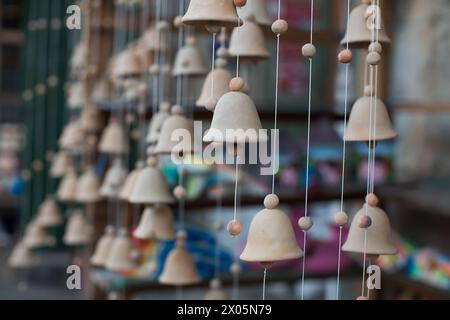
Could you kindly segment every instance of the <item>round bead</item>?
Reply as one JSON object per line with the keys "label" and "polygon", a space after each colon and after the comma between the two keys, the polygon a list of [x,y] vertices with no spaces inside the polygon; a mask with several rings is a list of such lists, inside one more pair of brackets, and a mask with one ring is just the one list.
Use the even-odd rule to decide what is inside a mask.
{"label": "round bead", "polygon": [[147,160],[147,165],[151,167],[156,167],[156,166],[158,163],[158,161],[156,157],[154,156],[149,156]]}
{"label": "round bead", "polygon": [[366,85],[364,88],[364,96],[369,97],[367,96],[371,96],[373,91],[371,86],[370,85]]}
{"label": "round bead", "polygon": [[216,34],[220,32],[221,28],[220,26],[214,25],[206,25],[206,27],[205,27],[207,31],[213,34]]}
{"label": "round bead", "polygon": [[228,57],[229,53],[227,49],[228,48],[222,47],[220,47],[217,51],[217,56],[221,58],[225,58]]}
{"label": "round bead", "polygon": [[43,165],[42,161],[38,160],[36,160],[32,162],[32,167],[35,172],[39,172],[42,171],[43,167]]}
{"label": "round bead", "polygon": [[343,226],[347,224],[348,222],[348,215],[344,212],[338,212],[335,216],[335,221],[336,225],[341,226]]}
{"label": "round bead", "polygon": [[241,270],[241,265],[237,262],[236,262],[232,264],[230,268],[230,272],[234,275],[236,275],[240,274],[240,273],[242,269]]}
{"label": "round bead", "polygon": [[279,202],[279,197],[275,194],[270,194],[266,196],[264,200],[264,204],[265,208],[270,210],[274,209],[278,206]]}
{"label": "round bead", "polygon": [[240,91],[244,88],[245,84],[244,80],[243,79],[239,77],[235,77],[230,81],[229,88],[232,91]]}
{"label": "round bead", "polygon": [[238,236],[241,233],[242,229],[242,224],[237,220],[233,220],[229,222],[227,226],[227,230],[230,235],[234,237]]}
{"label": "round bead", "polygon": [[242,7],[246,5],[247,1],[248,0],[234,0],[234,5],[237,7]]}
{"label": "round bead", "polygon": [[303,217],[299,219],[298,224],[301,230],[302,229],[303,231],[307,231],[311,229],[313,225],[313,220],[309,217]]}
{"label": "round bead", "polygon": [[310,59],[314,57],[317,51],[316,47],[311,43],[306,43],[302,48],[302,54],[305,58],[309,58]]}
{"label": "round bead", "polygon": [[379,200],[377,196],[375,194],[371,193],[366,196],[366,201],[369,206],[374,207],[378,206],[379,202]]}
{"label": "round bead", "polygon": [[218,102],[217,98],[213,97],[212,97],[208,99],[205,105],[205,108],[210,111],[213,112]]}
{"label": "round bead", "polygon": [[46,87],[45,84],[39,83],[41,84],[36,85],[35,89],[37,94],[40,95],[44,95],[46,91]]}
{"label": "round bead", "polygon": [[179,28],[181,28],[183,26],[182,17],[183,16],[177,16],[176,18],[175,16],[173,23],[174,27]]}
{"label": "round bead", "polygon": [[358,222],[358,226],[363,229],[366,229],[370,227],[372,223],[372,219],[367,215],[363,215],[359,217]]}
{"label": "round bead", "polygon": [[381,60],[381,55],[377,52],[370,52],[367,56],[367,63],[373,66],[379,64]]}
{"label": "round bead", "polygon": [[149,73],[152,75],[158,75],[160,71],[159,65],[155,64],[154,64],[149,67]]}
{"label": "round bead", "polygon": [[188,236],[186,231],[178,231],[176,235],[177,240],[179,240],[186,241]]}
{"label": "round bead", "polygon": [[179,200],[184,199],[186,196],[186,191],[184,187],[182,186],[178,186],[174,189],[173,193],[175,197]]}
{"label": "round bead", "polygon": [[48,81],[48,85],[51,87],[56,87],[58,85],[59,81],[58,77],[54,75],[50,76],[49,76],[48,80],[46,81]]}
{"label": "round bead", "polygon": [[159,21],[156,26],[159,31],[167,31],[169,28],[169,23],[167,21],[161,20],[163,21]]}
{"label": "round bead", "polygon": [[170,103],[165,101],[166,102],[161,102],[161,104],[159,106],[159,110],[165,112],[169,112],[170,108]]}
{"label": "round bead", "polygon": [[182,107],[178,105],[174,105],[171,110],[171,113],[174,115],[182,115],[183,111]]}
{"label": "round bead", "polygon": [[277,19],[279,20],[274,21],[271,27],[272,32],[276,34],[283,34],[288,31],[288,25],[287,21],[282,19]]}
{"label": "round bead", "polygon": [[374,42],[369,45],[369,52],[376,52],[380,54],[381,54],[383,50],[382,49],[382,45],[378,42]]}
{"label": "round bead", "polygon": [[365,300],[369,300],[368,297],[364,296],[359,296],[359,298],[358,296],[356,300],[362,301]]}
{"label": "round bead", "polygon": [[221,58],[217,58],[215,64],[216,67],[219,68],[225,68],[227,65],[227,61],[225,59]]}
{"label": "round bead", "polygon": [[340,63],[347,64],[351,62],[353,57],[351,50],[347,49],[343,50],[338,54],[338,60]]}

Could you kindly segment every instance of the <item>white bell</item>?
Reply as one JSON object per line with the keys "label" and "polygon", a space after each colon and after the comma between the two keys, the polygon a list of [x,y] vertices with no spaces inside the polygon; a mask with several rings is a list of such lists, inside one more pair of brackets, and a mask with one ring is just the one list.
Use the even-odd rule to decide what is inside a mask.
{"label": "white bell", "polygon": [[119,272],[123,272],[132,270],[136,267],[133,261],[132,256],[132,251],[133,247],[132,242],[127,233],[126,229],[120,229],[112,244],[109,255],[106,261],[105,266],[108,270]]}
{"label": "white bell", "polygon": [[200,76],[208,73],[208,68],[201,52],[197,44],[197,41],[195,37],[190,37],[186,39],[186,44],[178,50],[175,60],[174,67],[172,72],[173,76]]}
{"label": "white bell", "polygon": [[78,210],[72,211],[72,213],[68,221],[64,235],[63,240],[66,245],[73,246],[80,246],[88,244],[91,240],[93,229],[91,225],[87,222],[82,212]]}
{"label": "white bell", "polygon": [[273,23],[273,19],[269,15],[267,8],[266,0],[248,0],[245,6],[237,8],[238,16],[245,20],[250,16],[253,16],[256,22],[261,25],[269,26]]}
{"label": "white bell", "polygon": [[31,250],[21,242],[14,247],[8,260],[8,264],[11,268],[22,269],[28,269],[36,266],[40,261],[39,257],[33,254]]}
{"label": "white bell", "polygon": [[175,235],[174,218],[173,214],[171,210],[168,206],[162,205],[158,205],[154,206],[149,206],[145,208],[138,226],[135,230],[133,234],[135,238],[148,240],[153,239],[164,241],[167,241],[175,239]]}
{"label": "white bell", "polygon": [[116,159],[105,175],[105,177],[100,189],[100,195],[107,198],[118,198],[124,182],[127,176],[127,171],[122,164],[121,159]]}
{"label": "white bell", "polygon": [[90,260],[92,265],[98,267],[104,267],[111,251],[112,245],[115,238],[114,235],[115,230],[113,226],[107,226],[104,233],[97,243],[93,254]]}
{"label": "white bell", "polygon": [[159,107],[159,111],[152,117],[149,127],[148,132],[146,139],[146,142],[150,144],[156,143],[158,141],[161,130],[164,123],[170,116],[170,104],[167,102],[162,102]]}
{"label": "white bell", "polygon": [[96,175],[93,166],[86,169],[84,174],[80,176],[78,180],[77,189],[77,198],[78,202],[83,203],[93,203],[97,202],[101,200],[101,196],[99,192],[100,185],[98,179]]}
{"label": "white bell", "polygon": [[47,199],[40,205],[38,213],[36,219],[36,224],[44,228],[52,227],[61,225],[63,221],[63,217],[58,207],[54,198],[52,197],[47,197]]}

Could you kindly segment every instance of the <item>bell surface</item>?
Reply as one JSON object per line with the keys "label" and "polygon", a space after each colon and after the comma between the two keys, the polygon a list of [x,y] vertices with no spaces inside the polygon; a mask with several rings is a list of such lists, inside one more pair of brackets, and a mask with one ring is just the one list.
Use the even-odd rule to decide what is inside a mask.
{"label": "bell surface", "polygon": [[71,168],[64,176],[58,187],[57,193],[57,197],[60,201],[65,202],[75,202],[77,199],[76,195],[78,179],[76,174],[73,168]]}
{"label": "bell surface", "polygon": [[[204,82],[200,96],[196,102],[196,107],[205,107],[209,99],[213,98],[219,100],[222,96],[230,91],[229,84],[233,77],[231,73],[227,69],[218,67],[212,71],[208,74]],[[214,82],[213,91],[212,88],[212,82]]]}
{"label": "bell surface", "polygon": [[233,0],[191,0],[187,11],[182,20],[183,24],[194,26],[207,26],[209,25],[214,26],[233,27],[238,25],[239,19]]}
{"label": "bell surface", "polygon": [[148,133],[146,137],[146,142],[150,144],[156,143],[158,141],[162,127],[164,123],[170,116],[170,104],[166,102],[162,102],[159,107],[159,110],[152,118],[149,126]]}
{"label": "bell surface", "polygon": [[129,145],[127,137],[125,130],[121,124],[115,119],[111,119],[108,125],[103,132],[98,146],[98,150],[103,153],[110,154],[118,155],[127,153],[129,150]]}
{"label": "bell surface", "polygon": [[117,272],[123,272],[132,270],[136,267],[133,261],[132,256],[133,245],[131,240],[128,235],[125,229],[121,229],[118,234],[113,241],[109,256],[104,266],[109,270]]}
{"label": "bell surface", "polygon": [[265,45],[265,40],[263,32],[260,26],[251,20],[246,20],[241,27],[234,29],[231,35],[229,50],[228,51],[230,56],[234,57],[239,56],[243,60],[248,60],[255,61],[267,59],[271,56]]}
{"label": "bell surface", "polygon": [[109,257],[113,242],[115,238],[114,235],[114,231],[115,231],[113,226],[107,226],[104,233],[98,241],[96,245],[95,249],[90,261],[93,266],[100,267],[104,267],[108,258]]}
{"label": "bell surface", "polygon": [[175,236],[174,217],[170,207],[163,205],[157,205],[152,207],[150,206],[146,207],[142,215],[138,226],[132,235],[136,238],[146,240],[154,239],[164,241],[174,240]]}
{"label": "bell surface", "polygon": [[129,198],[130,203],[139,204],[170,204],[175,202],[174,198],[169,190],[169,187],[166,179],[161,171],[157,168],[153,166],[148,166],[141,171],[138,177],[132,192]]}
{"label": "bell surface", "polygon": [[245,6],[237,8],[238,16],[245,20],[250,16],[254,17],[255,22],[261,25],[269,26],[273,23],[273,19],[269,15],[267,9],[267,5],[266,0],[248,0]]}
{"label": "bell surface", "polygon": [[44,228],[53,227],[61,225],[64,219],[53,197],[49,197],[40,205],[36,220],[36,224]]}
{"label": "bell surface", "polygon": [[102,129],[103,127],[103,123],[102,114],[101,110],[100,110],[94,106],[90,105],[83,108],[81,113],[80,122],[81,129],[86,132],[96,132]]}
{"label": "bell surface", "polygon": [[172,76],[199,76],[207,74],[209,70],[207,66],[204,58],[195,38],[191,37],[186,40],[186,44],[178,50],[175,60],[174,66],[172,72]]}
{"label": "bell surface", "polygon": [[121,200],[128,201],[130,197],[136,183],[139,176],[139,175],[143,169],[143,163],[138,163],[135,169],[130,173],[129,174],[126,179],[121,190],[119,197]]}
{"label": "bell surface", "polygon": [[45,231],[45,229],[36,223],[32,223],[26,231],[23,241],[23,245],[31,249],[47,247],[53,247],[56,243],[56,239]]}
{"label": "bell surface", "polygon": [[88,244],[90,242],[92,233],[92,226],[88,224],[84,216],[84,215],[81,211],[75,210],[71,215],[66,226],[66,229],[64,234],[63,241],[66,245],[73,246],[79,246]]}
{"label": "bell surface", "polygon": [[79,81],[72,84],[71,85],[68,93],[67,104],[70,110],[71,109],[79,109],[83,107],[87,102],[88,91],[86,86],[87,86],[85,82],[83,81]]}
{"label": "bell surface", "polygon": [[77,191],[77,201],[81,203],[93,203],[97,202],[101,200],[101,196],[99,192],[100,184],[96,175],[93,167],[89,167],[85,172],[78,180]]}
{"label": "bell surface", "polygon": [[65,174],[69,169],[73,167],[73,165],[72,160],[69,154],[65,151],[60,151],[53,157],[50,172],[50,176],[53,178],[59,178],[65,175]]}
{"label": "bell surface", "polygon": [[100,195],[107,198],[118,198],[122,188],[124,182],[128,174],[126,169],[123,166],[120,159],[116,159],[105,175],[105,177],[100,189]]}
{"label": "bell surface", "polygon": [[81,122],[78,120],[76,120],[71,122],[66,125],[58,142],[61,149],[63,149],[71,151],[78,152],[82,150],[85,142],[85,136],[81,127]]}
{"label": "bell surface", "polygon": [[8,260],[8,265],[13,268],[20,269],[26,269],[31,268],[35,266],[39,263],[39,258],[27,247],[22,243],[18,243],[14,248]]}

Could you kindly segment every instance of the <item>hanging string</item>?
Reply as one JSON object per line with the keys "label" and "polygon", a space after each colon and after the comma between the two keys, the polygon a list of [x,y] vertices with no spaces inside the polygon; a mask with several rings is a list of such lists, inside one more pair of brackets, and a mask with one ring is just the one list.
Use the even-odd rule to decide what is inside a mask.
{"label": "hanging string", "polygon": [[[236,58],[236,77],[239,77],[240,65],[240,53],[238,50]],[[240,39],[240,34],[241,20],[238,16],[237,36],[237,38]]]}
{"label": "hanging string", "polygon": [[[182,104],[182,92],[183,88],[182,83],[183,77],[184,76],[180,75],[177,78],[177,98],[176,96],[177,105],[181,106]],[[183,26],[179,26],[178,31],[178,49],[181,49],[183,45],[183,36],[184,38]],[[179,1],[179,16],[182,16],[184,12],[184,0],[180,0],[182,1]]]}
{"label": "hanging string", "polygon": [[156,42],[157,40],[156,47],[156,55],[155,64],[158,68],[158,72],[153,75],[153,114],[156,114],[158,107],[159,97],[158,97],[160,82],[159,74],[157,74],[161,72],[161,62],[160,64],[161,57],[160,53],[161,37],[162,32],[160,27],[161,19],[161,0],[156,0],[155,3],[156,8],[155,13],[155,24]]}
{"label": "hanging string", "polygon": [[[214,71],[215,69],[215,60],[216,56],[215,52],[216,42],[216,37],[217,33],[215,32],[213,32],[213,34],[212,39],[213,37],[212,46],[212,58],[211,75]],[[211,88],[211,92],[210,93],[211,97],[214,97],[214,76],[211,76]]]}

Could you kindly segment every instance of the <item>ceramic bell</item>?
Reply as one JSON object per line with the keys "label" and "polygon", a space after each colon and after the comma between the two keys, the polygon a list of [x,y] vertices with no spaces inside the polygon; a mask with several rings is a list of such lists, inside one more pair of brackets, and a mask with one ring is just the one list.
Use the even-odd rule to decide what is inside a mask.
{"label": "ceramic bell", "polygon": [[269,15],[267,8],[266,0],[248,0],[245,6],[237,8],[238,15],[244,20],[250,16],[254,16],[255,22],[261,25],[269,26],[273,23],[273,19]]}
{"label": "ceramic bell", "polygon": [[73,167],[72,159],[71,158],[69,154],[65,151],[60,151],[53,157],[52,161],[50,171],[49,173],[52,178],[59,178],[65,175],[65,174],[69,169]]}
{"label": "ceramic bell", "polygon": [[[223,95],[216,105],[210,129],[206,133],[203,139],[204,142],[235,143],[250,143],[263,142],[269,140],[265,131],[261,131],[262,127],[260,119],[254,103],[248,95],[240,91],[244,88],[244,83],[241,78],[234,78],[230,84],[239,79],[239,85],[233,88],[234,90]],[[230,129],[234,130],[233,134],[227,133]]]}
{"label": "ceramic bell", "polygon": [[78,119],[67,124],[63,131],[63,132],[59,140],[59,145],[61,149],[77,152],[81,151],[83,148],[85,140],[85,137],[81,128],[81,123]]}
{"label": "ceramic bell", "polygon": [[73,83],[70,87],[68,94],[68,105],[69,109],[79,109],[83,107],[87,102],[88,91],[86,86],[87,86],[86,82],[82,81],[78,81],[78,82]]}
{"label": "ceramic bell", "polygon": [[[347,239],[341,249],[345,252],[364,254],[364,245],[366,242],[366,255],[392,255],[397,254],[397,249],[393,241],[391,230],[391,226],[387,214],[381,209],[375,205],[374,206],[370,205],[366,202],[363,207],[355,216],[352,222]],[[371,224],[365,229],[360,225],[361,221],[366,215],[370,218]],[[367,232],[367,238],[365,243],[366,230]]]}
{"label": "ceramic bell", "polygon": [[[154,154],[186,154],[194,152],[200,149],[201,147],[197,145],[194,136],[194,125],[193,120],[184,116],[181,107],[175,105],[172,109],[172,114],[164,123],[161,130],[158,142],[154,150]],[[176,134],[174,135],[175,131],[179,132],[180,135]]]}
{"label": "ceramic bell", "polygon": [[222,289],[220,280],[218,279],[213,279],[210,284],[210,288],[204,297],[204,300],[215,301],[226,300],[230,299],[226,291]]}
{"label": "ceramic bell", "polygon": [[245,60],[256,61],[270,58],[270,54],[266,48],[264,35],[260,26],[254,21],[254,17],[250,16],[247,20],[245,20],[242,26],[234,29],[231,35],[230,43],[228,52],[230,56],[235,57],[239,55],[240,59]]}
{"label": "ceramic bell", "polygon": [[119,54],[115,57],[111,72],[111,76],[115,79],[121,79],[131,77],[139,77],[143,70],[139,58],[135,53],[132,46]]}
{"label": "ceramic bell", "polygon": [[240,257],[241,260],[249,262],[258,262],[262,264],[270,264],[274,262],[301,258],[303,254],[297,243],[292,225],[290,220],[286,214],[277,208],[279,201],[277,195],[268,195],[264,201],[265,209],[259,212],[252,220],[248,234],[247,243]]}
{"label": "ceramic bell", "polygon": [[169,187],[166,179],[161,171],[156,166],[156,159],[151,157],[148,162],[148,166],[142,170],[138,177],[129,199],[130,202],[136,204],[170,204],[176,202],[169,190]]}
{"label": "ceramic bell", "polygon": [[[372,41],[372,31],[368,27],[368,19],[373,19],[371,15],[369,18],[366,14],[369,7],[367,4],[360,4],[352,10],[350,16],[348,25],[348,29],[345,36],[341,41],[341,45],[346,45],[348,37],[349,46],[353,48],[367,48]],[[383,22],[381,20],[381,25],[382,29],[378,31],[378,41],[383,44],[389,44],[391,41],[387,35],[385,31]]]}
{"label": "ceramic bell", "polygon": [[38,213],[36,219],[36,224],[44,228],[53,227],[61,225],[63,221],[63,218],[54,198],[52,197],[47,197],[47,199],[40,205]]}
{"label": "ceramic bell", "polygon": [[149,126],[148,133],[146,137],[146,142],[150,144],[156,143],[158,141],[161,130],[164,123],[170,116],[170,104],[167,102],[162,102],[159,107],[159,110],[152,118]]}
{"label": "ceramic bell", "polygon": [[79,246],[88,244],[90,242],[92,234],[92,226],[88,224],[82,212],[77,210],[72,213],[68,221],[64,235],[63,240],[66,245],[73,246]]}
{"label": "ceramic bell", "polygon": [[[204,82],[200,96],[196,102],[196,107],[205,107],[208,101],[212,98],[218,101],[222,96],[230,91],[229,84],[233,77],[229,71],[225,68],[217,66],[214,70],[209,73]],[[211,90],[212,82],[214,82],[213,91]]]}
{"label": "ceramic bell", "polygon": [[116,119],[112,118],[107,126],[103,132],[99,143],[98,150],[103,153],[119,155],[117,154],[123,154],[127,153],[129,149],[129,145],[126,133],[122,125]]}
{"label": "ceramic bell", "polygon": [[100,195],[107,198],[117,198],[119,195],[126,178],[128,174],[126,169],[124,168],[120,159],[116,159],[105,175],[105,177],[100,189]]}
{"label": "ceramic bell", "polygon": [[207,26],[209,25],[214,26],[233,27],[238,25],[239,20],[233,0],[191,0],[187,11],[182,20],[183,24],[195,26]]}
{"label": "ceramic bell", "polygon": [[77,72],[83,69],[87,66],[87,63],[89,55],[89,50],[87,42],[83,41],[82,41],[77,44],[77,45],[74,50],[70,62],[71,69]]}
{"label": "ceramic bell", "polygon": [[166,41],[162,41],[161,37],[161,33],[158,29],[158,26],[152,25],[145,31],[140,40],[140,41],[145,49],[153,53],[154,52],[166,51],[167,49],[167,43]]}
{"label": "ceramic bell", "polygon": [[46,247],[53,247],[56,243],[56,239],[52,236],[47,233],[44,228],[39,225],[35,222],[30,224],[26,231],[23,241],[23,245],[30,249]]}
{"label": "ceramic bell", "polygon": [[[365,96],[356,101],[352,108],[349,119],[344,139],[347,141],[378,141],[396,138],[397,134],[393,127],[386,107],[382,100],[378,99],[372,101],[371,97]],[[371,104],[373,112],[372,117],[370,116]],[[372,133],[369,132],[371,127],[372,129]],[[370,124],[370,120],[372,120],[372,126]],[[373,125],[376,120],[376,126]]]}
{"label": "ceramic bell", "polygon": [[22,243],[18,243],[14,248],[8,260],[8,265],[13,268],[20,269],[26,269],[31,268],[35,266],[39,263],[39,258],[35,255],[32,252],[29,248]]}
{"label": "ceramic bell", "polygon": [[96,107],[92,105],[89,105],[84,107],[81,112],[80,121],[80,125],[82,130],[86,132],[96,132],[102,129],[103,127],[103,123],[102,112]]}
{"label": "ceramic bell", "polygon": [[78,179],[74,169],[72,168],[68,170],[68,171],[64,176],[58,187],[57,194],[58,199],[63,202],[74,202],[77,200],[76,196]]}
{"label": "ceramic bell", "polygon": [[128,174],[127,178],[126,178],[120,193],[119,197],[121,200],[128,201],[130,197],[135,185],[140,173],[143,170],[144,164],[143,162],[138,162],[136,165],[135,169]]}
{"label": "ceramic bell", "polygon": [[168,206],[162,205],[158,205],[154,206],[147,206],[142,214],[140,222],[133,234],[135,238],[148,240],[150,239],[154,239],[163,241],[167,241],[175,239],[175,235],[174,218],[173,214],[171,210]]}
{"label": "ceramic bell", "polygon": [[201,280],[197,272],[194,260],[191,254],[186,249],[186,234],[180,231],[177,235],[177,241],[174,249],[169,254],[165,262],[162,274],[160,275],[159,280],[160,284],[179,286],[193,285],[200,282]]}
{"label": "ceramic bell", "polygon": [[198,48],[196,37],[191,36],[186,39],[186,44],[178,50],[175,60],[174,67],[172,71],[173,76],[199,76],[204,75],[208,73],[208,68],[199,47]]}
{"label": "ceramic bell", "polygon": [[90,261],[93,266],[100,267],[104,267],[109,256],[112,246],[114,239],[115,239],[114,234],[115,230],[113,226],[107,226],[104,233],[97,243],[93,254]]}
{"label": "ceramic bell", "polygon": [[105,78],[101,78],[95,82],[92,92],[92,100],[96,102],[110,101],[112,92],[111,83]]}
{"label": "ceramic bell", "polygon": [[118,234],[113,241],[110,252],[105,264],[105,267],[109,270],[117,272],[122,272],[129,271],[135,268],[135,265],[132,258],[132,253],[133,247],[132,242],[127,233],[126,229],[119,229]]}
{"label": "ceramic bell", "polygon": [[93,203],[97,202],[101,200],[101,196],[99,192],[100,184],[96,175],[93,167],[88,167],[82,176],[79,177],[77,187],[77,201],[81,203]]}

